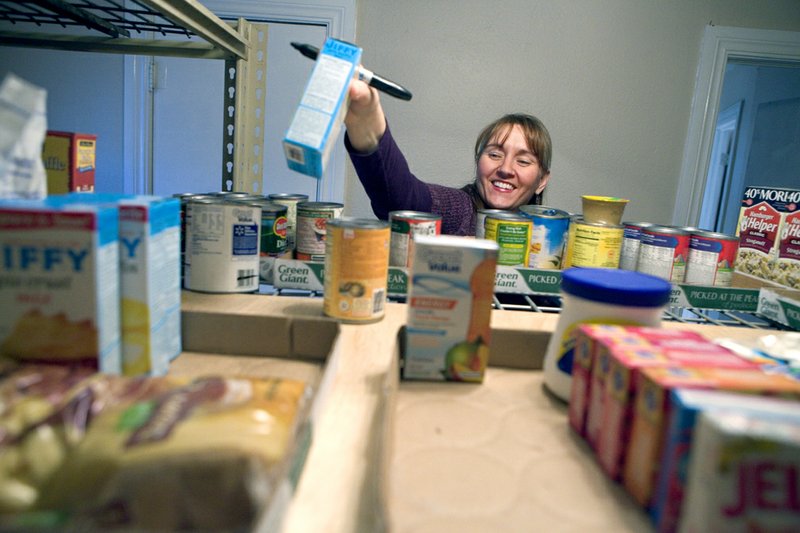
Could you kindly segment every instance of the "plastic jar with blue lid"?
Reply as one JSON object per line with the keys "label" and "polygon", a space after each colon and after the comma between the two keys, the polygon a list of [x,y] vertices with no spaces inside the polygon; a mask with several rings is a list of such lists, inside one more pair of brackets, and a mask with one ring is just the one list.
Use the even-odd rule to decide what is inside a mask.
{"label": "plastic jar with blue lid", "polygon": [[544,368],[544,383],[551,392],[567,402],[570,396],[574,345],[573,331],[579,325],[585,323],[600,323],[659,327],[665,307],[669,301],[672,287],[668,281],[658,277],[633,271],[599,268],[569,268],[562,272],[561,293],[562,303],[560,316],[545,353]]}

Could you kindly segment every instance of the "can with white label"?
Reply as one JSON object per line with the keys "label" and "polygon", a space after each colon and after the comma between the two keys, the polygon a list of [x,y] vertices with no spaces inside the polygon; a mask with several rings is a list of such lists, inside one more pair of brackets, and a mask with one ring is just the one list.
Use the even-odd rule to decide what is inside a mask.
{"label": "can with white label", "polygon": [[419,235],[437,235],[441,233],[441,225],[442,219],[441,215],[416,211],[393,211],[388,214],[391,232],[389,265],[406,268],[410,267],[413,260],[413,246],[414,238]]}
{"label": "can with white label", "polygon": [[637,265],[637,271],[663,278],[675,284],[683,283],[685,277],[686,263],[689,248],[690,232],[676,227],[654,225],[643,229],[641,239]]}
{"label": "can with white label", "polygon": [[324,202],[302,202],[297,205],[296,246],[296,259],[307,261],[324,261],[326,249],[326,232],[327,222],[340,217],[344,207],[342,203]]}
{"label": "can with white label", "polygon": [[691,233],[685,276],[685,283],[692,284],[726,287],[731,287],[735,261],[738,249],[739,238],[733,235],[702,230]]}
{"label": "can with white label", "polygon": [[644,228],[654,225],[648,222],[639,222],[623,221],[623,238],[620,256],[620,263],[619,268],[623,270],[630,270],[634,271],[637,269],[638,257],[642,232]]}
{"label": "can with white label", "polygon": [[259,229],[262,209],[257,205],[227,200],[223,198],[198,198],[187,201],[187,244],[184,286],[189,290],[216,293],[256,292],[259,288]]}
{"label": "can with white label", "polygon": [[347,323],[372,323],[380,320],[384,317],[387,288],[390,240],[389,224],[381,220],[353,218],[340,218],[327,221],[323,310],[326,315]]}

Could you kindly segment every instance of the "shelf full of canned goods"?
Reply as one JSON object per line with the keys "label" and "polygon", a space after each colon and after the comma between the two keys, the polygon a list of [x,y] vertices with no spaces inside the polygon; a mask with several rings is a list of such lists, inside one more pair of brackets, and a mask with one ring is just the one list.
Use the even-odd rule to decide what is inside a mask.
{"label": "shelf full of canned goods", "polygon": [[[674,283],[669,305],[663,318],[671,321],[731,326],[800,330],[800,291],[772,285],[746,274],[736,272],[731,287],[717,287]],[[499,309],[551,313],[559,313],[561,308],[560,288],[562,271],[498,266],[495,277],[494,308]],[[322,295],[324,290],[324,262],[272,258],[262,262],[260,293],[268,294],[317,297]],[[408,268],[388,267],[387,293],[390,300],[404,303],[408,287]]]}

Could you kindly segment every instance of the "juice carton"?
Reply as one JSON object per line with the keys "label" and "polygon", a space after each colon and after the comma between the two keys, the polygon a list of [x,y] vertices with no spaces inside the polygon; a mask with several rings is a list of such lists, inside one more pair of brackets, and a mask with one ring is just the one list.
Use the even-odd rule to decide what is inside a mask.
{"label": "juice carton", "polygon": [[411,268],[408,298],[408,314],[402,375],[407,379],[442,380],[482,382],[488,358],[491,335],[490,322],[498,248],[497,243],[489,240],[450,236],[420,236],[415,236],[415,253]]}
{"label": "juice carton", "polygon": [[181,353],[180,303],[180,199],[143,195],[87,194],[70,194],[48,198],[51,203],[93,202],[117,206],[119,213],[120,273],[120,302],[123,374],[128,375],[163,375],[168,371],[169,362]]}
{"label": "juice carton", "polygon": [[689,469],[687,492],[678,530],[686,533],[711,531],[738,532],[760,531],[783,532],[798,531],[800,518],[800,414],[780,414],[770,410],[737,412],[709,410],[701,413],[695,432],[695,439]]}
{"label": "juice carton", "polygon": [[[575,339],[571,391],[569,406],[569,424],[579,434],[587,438],[587,419],[592,401],[599,403],[602,397],[601,390],[603,383],[593,384],[592,376],[595,372],[595,362],[598,358],[598,353],[603,352],[603,370],[597,369],[598,375],[607,369],[608,345],[603,341],[611,339],[628,344],[640,345],[641,341],[638,336],[631,334],[625,327],[609,324],[581,324],[572,333]],[[593,418],[592,433],[595,437],[599,426]],[[593,386],[597,388],[598,396],[593,398]],[[595,443],[597,438],[592,438],[590,442]],[[595,411],[600,413],[599,405]]]}
{"label": "juice carton", "polygon": [[321,178],[333,147],[340,131],[347,110],[349,85],[356,72],[361,60],[362,49],[352,44],[328,37],[319,54],[299,105],[283,141],[284,151],[289,168],[313,177]]}
{"label": "juice carton", "polygon": [[41,361],[89,364],[103,372],[121,373],[119,293],[118,209],[112,206],[79,204],[55,206],[39,201],[0,203],[0,355],[24,361]]}
{"label": "juice carton", "polygon": [[88,134],[57,131],[48,131],[43,146],[42,158],[47,175],[47,186],[48,194],[58,194],[72,191],[89,192],[94,191],[95,181],[96,155],[96,135]]}
{"label": "juice carton", "polygon": [[644,369],[640,374],[639,391],[636,401],[629,443],[624,466],[623,483],[627,491],[643,506],[650,506],[655,484],[660,474],[659,469],[663,454],[665,434],[671,411],[671,391],[677,388],[697,388],[777,395],[800,398],[800,382],[784,374],[772,374],[764,372],[756,365],[749,363],[751,368],[714,366],[698,367],[668,367]]}
{"label": "juice carton", "polygon": [[652,505],[653,516],[657,529],[661,533],[671,533],[676,531],[686,488],[688,465],[691,459],[697,417],[702,412],[713,411],[759,413],[763,416],[786,415],[800,416],[800,403],[789,400],[717,391],[685,389],[677,389],[672,392],[671,399],[673,410],[670,417],[661,462],[662,466],[660,470]]}

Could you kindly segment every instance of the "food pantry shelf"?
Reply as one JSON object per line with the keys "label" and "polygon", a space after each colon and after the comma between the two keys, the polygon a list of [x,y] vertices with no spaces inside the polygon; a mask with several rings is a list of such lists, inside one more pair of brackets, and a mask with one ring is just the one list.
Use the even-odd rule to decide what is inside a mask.
{"label": "food pantry shelf", "polygon": [[[758,329],[790,330],[787,326],[760,316],[750,313],[735,311],[709,310],[687,307],[672,306],[667,308],[664,314],[664,320],[689,324],[701,324],[734,327],[742,327]],[[544,296],[509,294],[495,294],[493,298],[493,309],[529,312],[552,313],[559,313],[561,309],[561,297],[548,295]],[[323,292],[298,289],[275,288],[271,285],[261,285],[259,294],[265,294],[283,296],[306,296],[312,298],[318,298],[323,296]],[[405,298],[394,295],[389,297],[389,301],[405,303]]]}

